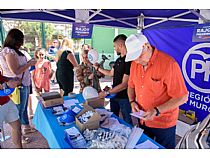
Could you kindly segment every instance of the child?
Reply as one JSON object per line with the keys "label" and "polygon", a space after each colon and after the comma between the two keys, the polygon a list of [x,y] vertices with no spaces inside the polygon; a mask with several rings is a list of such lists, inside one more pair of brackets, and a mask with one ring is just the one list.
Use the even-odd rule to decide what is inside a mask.
{"label": "child", "polygon": [[35,70],[33,72],[33,80],[35,87],[35,89],[37,93],[37,95],[41,95],[39,94],[42,93],[43,88],[44,90],[44,92],[49,92],[50,88],[50,76],[51,68],[51,64],[49,60],[45,59],[46,52],[45,49],[38,49],[35,53],[38,59],[36,64],[35,66]]}

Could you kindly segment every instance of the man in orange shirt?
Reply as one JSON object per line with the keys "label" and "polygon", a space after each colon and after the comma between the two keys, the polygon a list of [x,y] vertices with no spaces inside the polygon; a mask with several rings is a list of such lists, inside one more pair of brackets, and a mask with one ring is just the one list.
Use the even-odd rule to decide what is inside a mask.
{"label": "man in orange shirt", "polygon": [[178,118],[179,106],[186,102],[188,99],[188,92],[186,88],[182,74],[178,64],[173,58],[163,52],[159,51],[154,47],[150,45],[147,39],[144,35],[136,34],[128,37],[125,43],[127,49],[127,53],[125,61],[133,61],[131,65],[129,82],[128,83],[128,92],[129,100],[131,104],[132,108],[132,112],[137,112],[141,110],[145,111],[144,115],[140,122],[141,124],[141,128],[143,128],[146,135],[150,137],[166,148],[175,148],[175,140],[176,122]]}

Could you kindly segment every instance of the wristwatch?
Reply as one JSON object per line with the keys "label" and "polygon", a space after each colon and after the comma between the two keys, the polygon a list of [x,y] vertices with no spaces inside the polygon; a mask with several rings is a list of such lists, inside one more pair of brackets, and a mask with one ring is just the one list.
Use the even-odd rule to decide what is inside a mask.
{"label": "wristwatch", "polygon": [[156,116],[159,116],[160,114],[160,112],[158,108],[156,107],[153,108],[156,110]]}
{"label": "wristwatch", "polygon": [[128,102],[131,104],[132,104],[132,103],[137,101],[133,100]]}

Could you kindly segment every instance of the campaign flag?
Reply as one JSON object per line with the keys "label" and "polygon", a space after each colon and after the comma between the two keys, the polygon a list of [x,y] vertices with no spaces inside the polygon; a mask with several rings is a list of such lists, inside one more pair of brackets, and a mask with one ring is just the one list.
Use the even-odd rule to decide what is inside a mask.
{"label": "campaign flag", "polygon": [[73,23],[72,32],[72,38],[85,38],[87,39],[92,37],[93,24],[92,26],[92,24],[80,23]]}
{"label": "campaign flag", "polygon": [[210,23],[206,23],[208,24],[199,24],[194,27],[193,38],[192,37],[193,42],[210,42]]}

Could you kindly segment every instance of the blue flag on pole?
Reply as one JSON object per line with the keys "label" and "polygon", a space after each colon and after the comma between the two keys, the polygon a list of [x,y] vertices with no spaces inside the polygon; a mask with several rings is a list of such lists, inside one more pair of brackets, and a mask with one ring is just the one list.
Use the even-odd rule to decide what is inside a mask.
{"label": "blue flag on pole", "polygon": [[85,38],[87,39],[92,37],[93,24],[92,26],[92,24],[80,23],[73,23],[72,32],[72,38]]}
{"label": "blue flag on pole", "polygon": [[193,38],[193,42],[210,42],[210,23],[206,23],[208,24],[199,24],[194,27]]}

